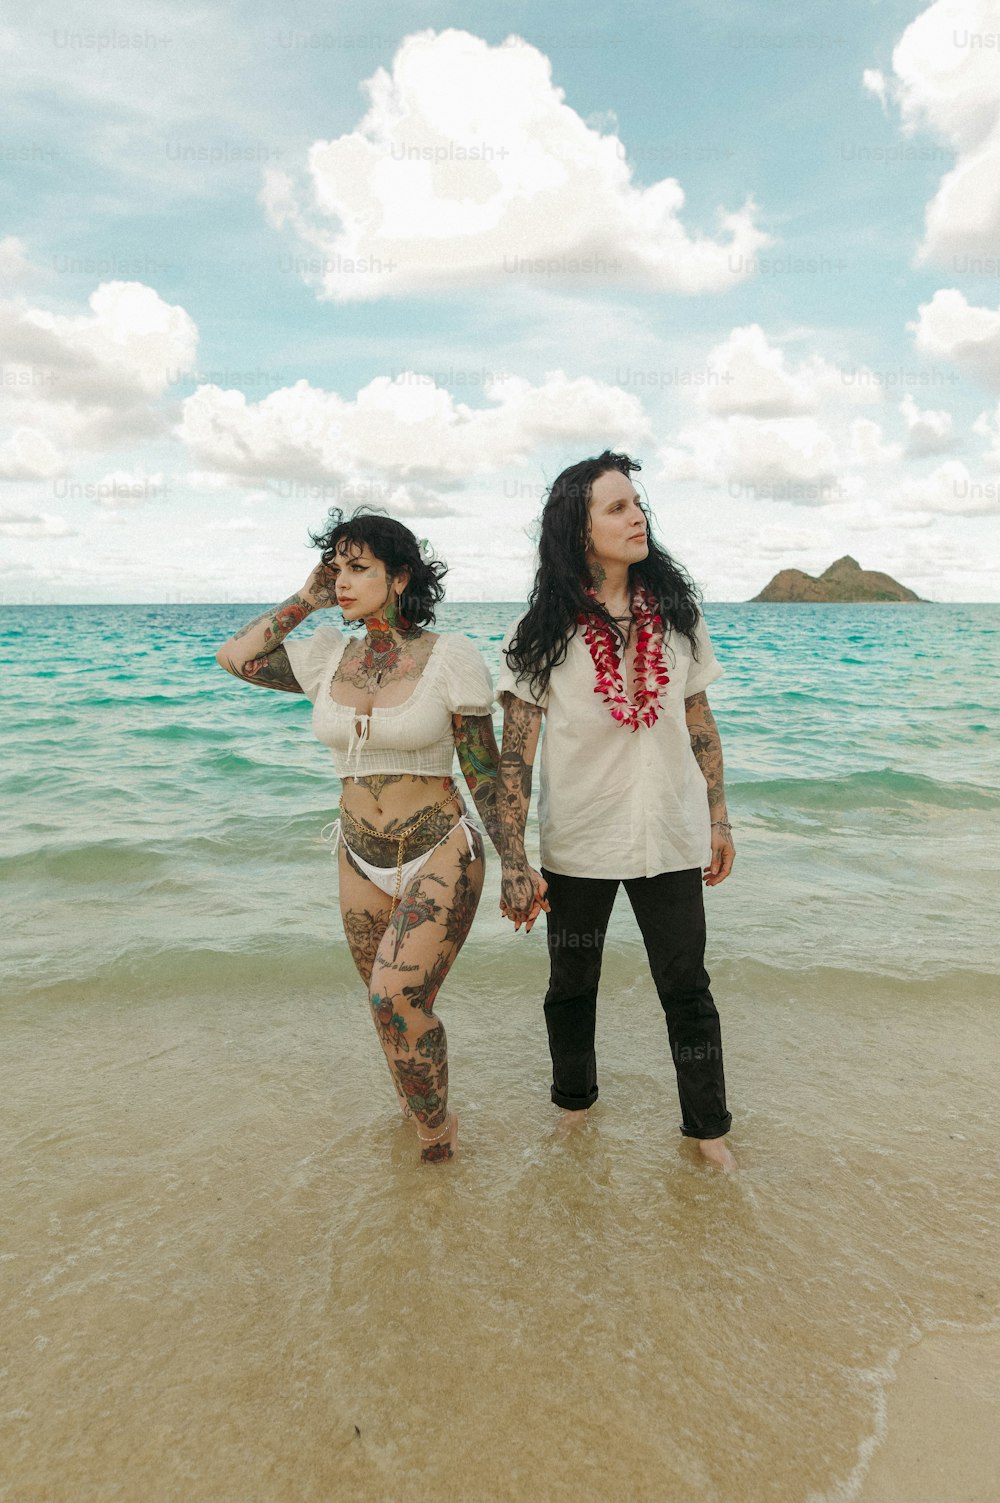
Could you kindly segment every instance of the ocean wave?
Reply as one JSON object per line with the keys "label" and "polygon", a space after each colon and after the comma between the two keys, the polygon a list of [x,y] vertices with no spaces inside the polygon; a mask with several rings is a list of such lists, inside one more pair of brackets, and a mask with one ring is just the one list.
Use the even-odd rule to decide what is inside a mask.
{"label": "ocean wave", "polygon": [[[96,999],[111,998],[269,996],[281,998],[318,992],[365,996],[337,915],[331,908],[329,933],[319,934],[308,924],[300,934],[278,938],[226,936],[221,925],[217,945],[163,945],[124,938],[100,955],[83,956],[76,951],[46,958],[44,970],[33,964],[14,965],[10,978],[11,990],[37,999],[70,986]],[[718,994],[729,999],[747,993],[771,996],[782,1007],[800,993],[825,999],[836,1012],[842,1004],[853,1006],[876,976],[917,1005],[939,1012],[942,998],[979,999],[985,1006],[995,998],[996,977],[986,966],[924,965],[916,975],[889,966],[782,963],[750,956],[716,955],[711,974]],[[461,1012],[482,989],[504,998],[505,1006],[522,1002],[540,1011],[545,984],[543,955],[525,957],[506,932],[498,934],[486,925],[470,934],[454,976],[442,992],[441,1010]],[[655,1001],[642,942],[617,934],[605,960],[602,998],[647,994]]]}
{"label": "ocean wave", "polygon": [[156,852],[149,844],[112,840],[51,844],[0,859],[0,874],[7,880],[45,879],[51,881],[96,883],[109,880],[134,882],[158,877],[174,859],[171,852]]}
{"label": "ocean wave", "polygon": [[745,809],[763,808],[772,811],[775,806],[819,811],[873,809],[995,809],[1000,807],[1000,790],[959,782],[944,782],[920,774],[903,772],[886,767],[837,777],[768,779],[759,781],[730,781],[727,785],[735,803]]}
{"label": "ocean wave", "polygon": [[138,727],[130,728],[127,733],[131,738],[174,741],[200,740],[231,743],[233,739],[233,732],[215,727],[178,722],[172,722],[149,727]]}

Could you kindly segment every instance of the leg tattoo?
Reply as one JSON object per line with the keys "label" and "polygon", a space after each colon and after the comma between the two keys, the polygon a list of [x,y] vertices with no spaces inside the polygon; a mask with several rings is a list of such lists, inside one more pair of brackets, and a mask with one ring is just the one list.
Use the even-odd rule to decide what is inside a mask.
{"label": "leg tattoo", "polygon": [[397,1013],[391,1000],[376,993],[370,999],[377,1031],[384,1049],[399,1052],[409,1052],[409,1044],[406,1038],[407,1025],[405,1019]]}
{"label": "leg tattoo", "polygon": [[393,963],[397,960],[400,948],[405,938],[419,925],[436,919],[441,911],[439,905],[421,892],[417,885],[412,892],[402,897],[389,923],[395,933],[395,943],[392,957]]}
{"label": "leg tattoo", "polygon": [[367,985],[370,981],[376,953],[386,926],[386,920],[366,910],[347,909],[342,913],[345,932],[352,955],[360,975]]}
{"label": "leg tattoo", "polygon": [[446,1107],[431,1076],[431,1064],[424,1062],[396,1060],[395,1070],[403,1093],[415,1117],[427,1126],[433,1128],[441,1125],[447,1113]]}
{"label": "leg tattoo", "polygon": [[431,969],[425,972],[423,980],[416,985],[404,986],[402,990],[410,1005],[430,1017],[432,1013],[434,1001],[449,970],[453,956],[447,950],[439,954]]}

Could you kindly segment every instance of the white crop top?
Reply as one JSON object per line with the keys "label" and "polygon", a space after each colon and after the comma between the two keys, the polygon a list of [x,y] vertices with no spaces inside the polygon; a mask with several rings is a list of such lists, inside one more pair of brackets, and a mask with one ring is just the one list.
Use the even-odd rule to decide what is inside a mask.
{"label": "white crop top", "polygon": [[450,776],[455,756],[452,714],[491,715],[494,707],[491,675],[479,650],[467,637],[456,634],[439,634],[409,697],[398,706],[375,706],[368,717],[330,698],[332,677],[351,638],[336,627],[320,627],[309,636],[290,635],[282,641],[297,681],[313,704],[312,724],[316,737],[330,748],[337,776],[359,777],[375,773]]}

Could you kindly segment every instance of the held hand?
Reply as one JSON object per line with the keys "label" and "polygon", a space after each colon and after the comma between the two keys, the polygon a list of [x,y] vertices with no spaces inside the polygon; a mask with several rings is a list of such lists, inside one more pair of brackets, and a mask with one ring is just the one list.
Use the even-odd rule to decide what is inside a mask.
{"label": "held hand", "polygon": [[317,609],[332,607],[336,605],[335,576],[321,562],[313,570],[299,593]]}
{"label": "held hand", "polygon": [[730,874],[735,860],[735,849],[730,829],[714,823],[711,828],[712,855],[710,864],[703,869],[704,885],[711,886],[718,885]]}
{"label": "held hand", "polygon": [[514,923],[516,932],[524,922],[526,934],[530,932],[540,912],[549,912],[549,905],[545,897],[548,882],[525,862],[521,867],[510,869],[504,872],[500,905],[500,912]]}

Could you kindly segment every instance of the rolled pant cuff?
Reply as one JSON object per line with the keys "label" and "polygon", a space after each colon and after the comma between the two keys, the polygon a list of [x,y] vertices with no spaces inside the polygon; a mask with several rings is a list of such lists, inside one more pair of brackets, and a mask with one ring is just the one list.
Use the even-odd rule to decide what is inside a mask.
{"label": "rolled pant cuff", "polygon": [[682,1135],[700,1139],[707,1140],[724,1136],[730,1131],[732,1123],[732,1115],[727,1112],[726,1116],[715,1123],[709,1123],[703,1128],[691,1128],[681,1123],[680,1128]]}
{"label": "rolled pant cuff", "polygon": [[598,1098],[598,1090],[596,1086],[586,1097],[567,1096],[557,1090],[553,1084],[550,1092],[552,1102],[563,1109],[572,1111],[589,1109]]}

